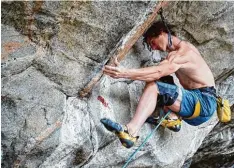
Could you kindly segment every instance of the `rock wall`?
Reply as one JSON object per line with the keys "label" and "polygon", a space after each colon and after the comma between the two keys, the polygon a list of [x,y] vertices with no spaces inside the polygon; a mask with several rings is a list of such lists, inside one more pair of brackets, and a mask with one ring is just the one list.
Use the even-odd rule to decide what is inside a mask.
{"label": "rock wall", "polygon": [[[233,136],[234,128],[234,105],[232,105],[232,118],[231,122],[227,123],[218,123],[214,128],[204,140],[201,146],[195,154],[189,161],[191,162],[191,168],[222,167],[233,167],[234,163],[234,145],[233,140],[234,134]],[[218,85],[217,84],[218,92],[219,94],[228,99],[233,95],[234,89],[233,91],[234,76],[232,75]],[[233,104],[233,102],[230,103]]]}
{"label": "rock wall", "polygon": [[[116,137],[105,130],[99,121],[102,117],[107,117],[124,124],[133,116],[140,95],[144,86],[143,82],[119,79],[114,80],[104,76],[95,87],[90,97],[81,99],[76,95],[90,79],[91,75],[107,56],[123,35],[129,32],[142,17],[149,6],[149,2],[108,2],[38,1],[1,2],[2,17],[1,35],[2,61],[1,65],[2,71],[2,150],[3,154],[2,167],[9,167],[16,166],[29,167],[120,167],[138,145],[132,149],[126,149],[122,147]],[[233,2],[169,2],[169,6],[165,10],[165,15],[169,22],[175,25],[180,38],[190,41],[196,45],[213,71],[216,79],[220,79],[220,74],[232,71],[234,59],[233,54]],[[197,150],[204,139],[217,123],[217,119],[215,115],[210,121],[198,127],[193,127],[183,123],[182,130],[178,133],[173,133],[166,129],[160,128],[141,151],[140,150],[129,167],[181,167],[187,159],[191,158]],[[140,39],[129,52],[126,58],[120,65],[127,67],[140,67],[160,60],[160,53],[156,52],[150,53],[142,44],[142,39]],[[141,131],[139,145],[152,129],[151,125],[145,124]],[[229,82],[224,93],[233,104],[233,83]],[[200,160],[199,155],[194,158],[195,165]],[[215,131],[211,136],[216,135]]]}

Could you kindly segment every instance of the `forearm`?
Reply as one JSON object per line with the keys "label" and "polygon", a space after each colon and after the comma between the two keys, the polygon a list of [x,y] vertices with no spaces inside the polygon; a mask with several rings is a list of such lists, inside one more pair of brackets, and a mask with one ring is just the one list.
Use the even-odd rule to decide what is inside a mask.
{"label": "forearm", "polygon": [[137,69],[123,69],[116,67],[109,66],[105,66],[104,73],[114,78],[126,78],[134,80],[151,81],[157,80],[163,76],[169,75],[170,74],[176,71],[176,70],[180,67],[175,65],[177,64],[171,64],[167,61],[163,61],[165,62],[161,62],[160,65],[156,66],[143,68]]}
{"label": "forearm", "polygon": [[152,74],[159,73],[162,71],[158,68],[160,67],[152,66],[154,67],[149,67],[137,69],[128,69],[126,73],[128,74],[126,74],[129,78],[142,77],[147,76]]}
{"label": "forearm", "polygon": [[157,80],[162,77],[162,71],[155,72],[141,73],[140,71],[136,72],[138,71],[135,71],[135,69],[131,69],[129,72],[128,77],[129,79],[134,80],[148,81],[153,81]]}
{"label": "forearm", "polygon": [[127,75],[126,75],[129,79],[136,80],[141,80],[145,81],[152,80],[157,80],[162,77],[173,73],[174,71],[175,73],[175,68],[174,66],[170,66],[170,64],[160,64],[162,65],[151,67],[137,69],[133,69],[127,70]]}

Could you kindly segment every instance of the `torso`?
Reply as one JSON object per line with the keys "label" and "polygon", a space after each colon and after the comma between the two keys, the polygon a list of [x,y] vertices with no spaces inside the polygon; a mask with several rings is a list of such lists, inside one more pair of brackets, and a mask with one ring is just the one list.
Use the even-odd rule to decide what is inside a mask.
{"label": "torso", "polygon": [[181,68],[175,73],[179,80],[181,85],[186,89],[195,89],[203,87],[211,86],[215,86],[214,78],[212,73],[210,69],[202,57],[197,49],[191,44],[183,41],[184,42],[180,44],[180,47],[177,52],[179,52],[179,56],[175,56],[178,57],[183,57],[183,59],[186,59],[186,63],[183,63]]}

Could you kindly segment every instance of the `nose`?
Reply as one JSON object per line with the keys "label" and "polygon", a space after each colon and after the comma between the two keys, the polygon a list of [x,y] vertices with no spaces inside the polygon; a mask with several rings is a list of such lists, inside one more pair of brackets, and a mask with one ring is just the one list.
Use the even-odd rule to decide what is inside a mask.
{"label": "nose", "polygon": [[156,45],[151,45],[151,47],[153,50],[157,50],[158,49]]}

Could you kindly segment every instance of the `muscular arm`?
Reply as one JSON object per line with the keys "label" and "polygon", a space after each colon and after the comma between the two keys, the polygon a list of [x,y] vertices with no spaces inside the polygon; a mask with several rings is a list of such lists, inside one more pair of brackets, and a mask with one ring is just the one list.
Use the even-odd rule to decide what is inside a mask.
{"label": "muscular arm", "polygon": [[[139,80],[146,81],[146,82],[158,80],[160,78],[164,76],[166,76],[175,72],[184,65],[187,61],[182,57],[181,57],[175,53],[171,54],[168,55],[171,57],[167,57],[170,59],[165,60],[161,62],[158,66],[155,66],[137,69],[123,69],[116,67],[109,66],[105,66],[104,73],[114,78],[126,78],[134,80]],[[171,59],[169,58],[173,58],[174,59]]]}
{"label": "muscular arm", "polygon": [[165,60],[162,62],[157,66],[148,67],[144,68],[136,69],[131,69],[127,71],[127,77],[133,80],[140,80],[150,82],[148,81],[153,81],[157,80],[162,77],[165,76],[169,75],[177,71],[181,66],[181,65],[174,62],[170,62],[167,60]]}

